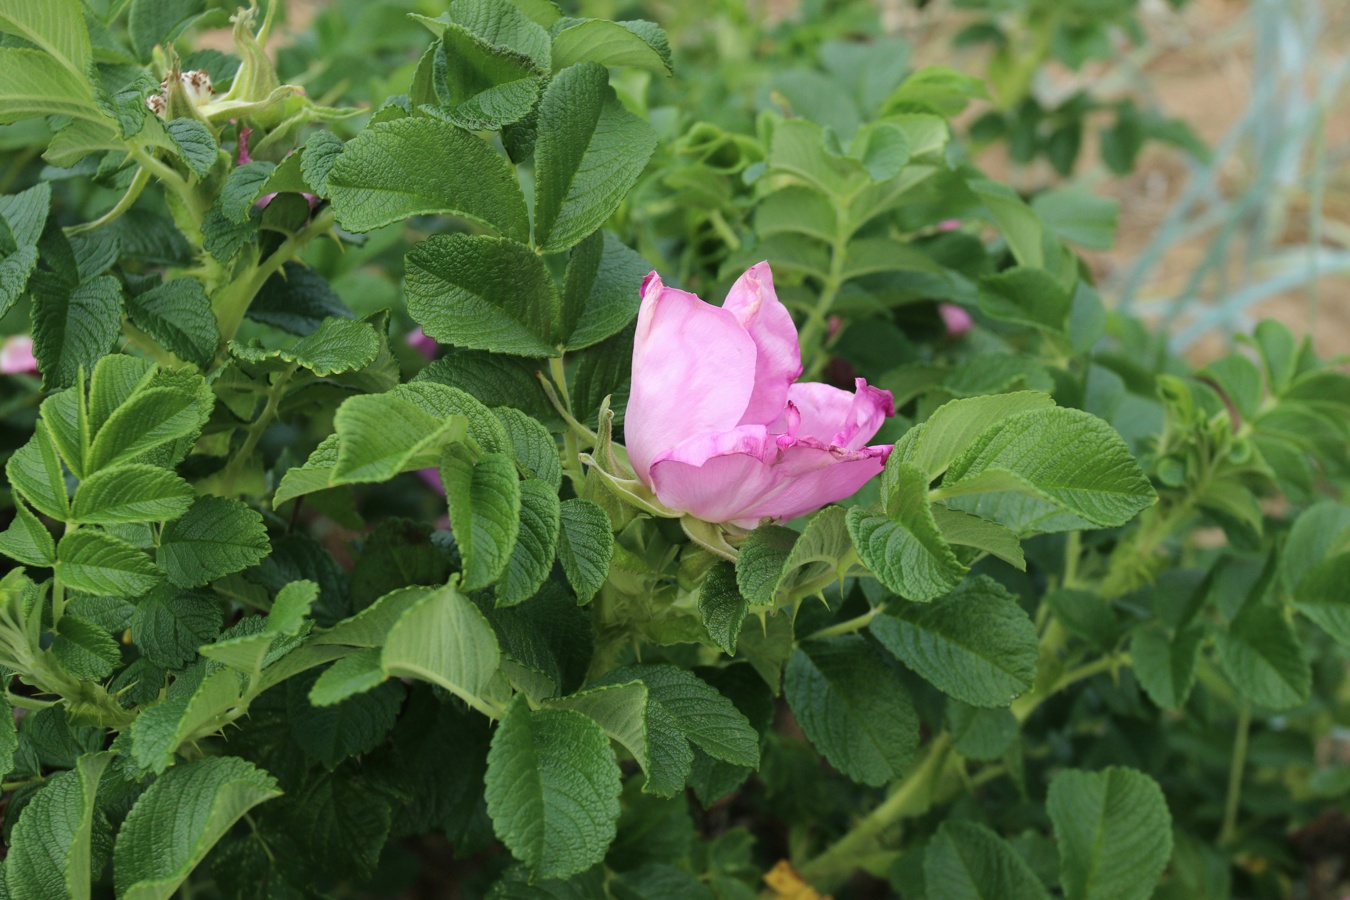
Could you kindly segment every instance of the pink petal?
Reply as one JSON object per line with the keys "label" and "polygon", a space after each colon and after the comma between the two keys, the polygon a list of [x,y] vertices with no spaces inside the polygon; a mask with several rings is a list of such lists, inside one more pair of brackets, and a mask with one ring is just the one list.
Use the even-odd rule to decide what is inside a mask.
{"label": "pink petal", "polygon": [[650,467],[651,485],[663,505],[709,522],[725,522],[745,517],[744,512],[774,487],[780,476],[764,458],[775,458],[777,451],[764,425],[745,425],[726,432],[695,436],[657,457]]}
{"label": "pink petal", "polygon": [[625,415],[625,441],[631,462],[638,477],[649,484],[649,470],[654,458],[692,435],[730,431],[740,423],[755,386],[756,346],[732,310],[711,306],[692,294],[665,287],[654,271],[644,281],[635,338],[630,395]]}
{"label": "pink petal", "polygon": [[735,524],[752,525],[764,518],[787,521],[852,496],[869,480],[881,473],[891,450],[890,444],[855,450],[827,446],[807,440],[785,448],[775,468],[781,475],[774,488],[742,511],[742,518]]}
{"label": "pink petal", "polygon": [[967,311],[958,305],[949,303],[940,303],[938,309],[947,331],[948,337],[953,338],[958,338],[969,332],[973,326],[973,319]]}
{"label": "pink petal", "polygon": [[416,469],[416,475],[437,493],[443,496],[445,495],[445,490],[438,469],[434,468]]}
{"label": "pink petal", "polygon": [[6,339],[0,349],[0,373],[7,374],[36,374],[38,370],[38,365],[33,353],[33,341],[29,335],[21,334],[12,336]]}
{"label": "pink petal", "polygon": [[756,345],[755,387],[740,424],[767,424],[779,416],[784,409],[788,388],[802,373],[801,355],[796,327],[787,309],[777,298],[769,265],[765,260],[748,269],[730,289],[723,308],[732,312]]}
{"label": "pink petal", "polygon": [[938,223],[936,227],[939,232],[950,232],[960,229],[962,223],[960,219],[948,219]]}
{"label": "pink petal", "polygon": [[[800,415],[800,422],[795,433],[826,443],[853,450],[860,449],[876,434],[886,417],[894,415],[893,399],[889,391],[869,386],[864,379],[856,378],[856,391],[852,393],[826,384],[809,382],[793,384],[788,390],[788,402]],[[785,417],[769,427],[772,433],[784,433],[788,431]]]}
{"label": "pink petal", "polygon": [[405,342],[427,359],[434,360],[438,351],[438,343],[424,333],[420,326],[416,326],[405,335]]}

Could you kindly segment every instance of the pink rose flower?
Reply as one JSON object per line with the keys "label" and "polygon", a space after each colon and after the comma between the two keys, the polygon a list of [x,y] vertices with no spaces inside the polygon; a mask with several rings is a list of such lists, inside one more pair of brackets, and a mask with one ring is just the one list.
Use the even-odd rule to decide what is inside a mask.
{"label": "pink rose flower", "polygon": [[7,374],[38,374],[38,365],[33,353],[33,340],[28,334],[9,336],[0,347],[0,373]]}
{"label": "pink rose flower", "polygon": [[948,219],[938,223],[936,227],[939,232],[950,232],[960,229],[962,223],[960,219]]}
{"label": "pink rose flower", "polygon": [[439,345],[434,339],[426,335],[420,326],[416,326],[405,335],[405,342],[428,360],[435,360]]}
{"label": "pink rose flower", "polygon": [[775,292],[768,262],[759,263],[739,278],[720,309],[694,295],[665,287],[654,271],[644,280],[635,340],[630,398],[625,416],[626,447],[636,475],[666,507],[709,522],[753,527],[763,519],[789,520],[850,496],[883,469],[891,445],[865,446],[894,409],[892,395],[857,378],[855,393],[819,383],[794,383],[803,371],[796,327]]}
{"label": "pink rose flower", "polygon": [[958,338],[969,332],[973,326],[973,320],[969,313],[959,305],[944,302],[938,304],[938,310],[945,326],[949,338]]}

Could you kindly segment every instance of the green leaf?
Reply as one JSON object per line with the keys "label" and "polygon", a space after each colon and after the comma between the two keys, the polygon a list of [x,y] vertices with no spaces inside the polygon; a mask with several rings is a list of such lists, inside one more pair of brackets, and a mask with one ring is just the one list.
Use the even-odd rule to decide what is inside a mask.
{"label": "green leaf", "polygon": [[1219,655],[1224,669],[1241,695],[1258,705],[1273,710],[1293,709],[1309,701],[1311,686],[1311,669],[1300,640],[1281,609],[1257,603],[1246,605],[1230,624],[1228,630],[1218,636]]}
{"label": "green leaf", "polygon": [[494,734],[488,758],[486,801],[495,832],[517,858],[528,866],[536,878],[566,878],[581,872],[600,862],[614,837],[619,814],[620,772],[608,739],[601,727],[581,713],[565,709],[530,710],[523,698],[518,698],[509,708]]}
{"label": "green leaf", "polygon": [[[389,393],[351,397],[345,401],[335,414],[334,425],[339,440],[327,484],[339,484],[388,480],[399,472],[436,465],[444,445],[463,438],[468,424],[458,416],[442,419],[415,402],[405,390],[396,390]],[[321,445],[304,468],[310,468],[320,455]]]}
{"label": "green leaf", "polygon": [[886,515],[871,514],[863,506],[848,509],[846,524],[859,556],[882,584],[909,600],[926,601],[942,595],[956,587],[969,570],[955,555],[938,526],[928,499],[929,475],[908,463],[888,461],[881,481]]}
{"label": "green leaf", "polygon": [[460,26],[491,46],[511,51],[530,60],[540,73],[550,71],[550,44],[548,32],[531,16],[527,17],[514,2],[501,2],[497,0],[462,0],[451,5],[450,12],[434,19],[414,14],[414,18],[439,36],[448,23]]}
{"label": "green leaf", "polygon": [[64,67],[54,58],[38,50],[3,47],[0,51],[0,124],[6,124],[37,116],[64,115],[101,122],[104,116],[93,103],[92,93],[87,81]]}
{"label": "green leaf", "polygon": [[214,403],[214,396],[204,380],[194,374],[189,382],[180,378],[173,386],[151,387],[138,391],[113,411],[99,429],[89,450],[85,474],[86,478],[102,469],[135,459],[162,445],[197,436],[209,417]]}
{"label": "green leaf", "polygon": [[841,583],[845,575],[858,560],[846,524],[846,509],[832,506],[823,509],[812,517],[784,561],[779,579],[775,589],[775,598],[778,603],[785,603],[794,597],[820,593],[831,584]]}
{"label": "green leaf", "polygon": [[261,515],[240,501],[211,496],[199,496],[184,515],[166,525],[161,533],[157,559],[173,583],[181,587],[199,586],[256,564],[271,551],[271,547]]}
{"label": "green leaf", "polygon": [[1097,772],[1062,770],[1051,781],[1046,805],[1060,848],[1060,878],[1067,900],[1141,900],[1150,896],[1172,852],[1172,823],[1162,791],[1148,775],[1130,769],[1111,767]]}
{"label": "green leaf", "polygon": [[391,809],[388,801],[364,782],[338,777],[311,778],[301,790],[288,797],[283,821],[287,831],[298,843],[303,863],[330,876],[355,878],[365,881],[373,876],[391,828]]}
{"label": "green leaf", "polygon": [[128,298],[126,302],[127,313],[134,324],[180,358],[204,366],[210,364],[214,357],[221,338],[210,302],[200,282],[193,278],[179,278],[164,283],[142,294]]}
{"label": "green leaf", "polygon": [[1073,295],[1062,286],[1054,276],[1043,268],[1015,267],[999,274],[985,276],[980,279],[978,299],[981,312],[994,319],[1062,334],[1067,334]]}
{"label": "green leaf", "polygon": [[911,463],[934,479],[944,473],[954,459],[972,443],[984,430],[1018,413],[1055,406],[1050,395],[1028,391],[954,400],[943,404],[926,421],[907,432],[897,445],[894,455],[899,457],[897,463]]}
{"label": "green leaf", "polygon": [[522,243],[529,240],[529,222],[523,197],[510,164],[487,143],[455,125],[432,118],[406,118],[374,124],[351,141],[332,165],[326,185],[340,224],[349,231],[366,232],[416,215],[455,214],[494,228],[502,236]]}
{"label": "green leaf", "polygon": [[979,761],[995,761],[1001,758],[1018,736],[1019,722],[1009,709],[984,709],[970,706],[955,700],[949,700],[947,704],[947,715],[955,749],[963,755]]}
{"label": "green leaf", "polygon": [[58,546],[55,574],[66,587],[96,595],[135,598],[146,594],[164,579],[165,574],[144,552],[106,533],[85,529],[65,534]]}
{"label": "green leaf", "polygon": [[219,668],[204,677],[192,688],[191,681],[167,698],[141,711],[130,728],[132,758],[143,769],[161,774],[176,762],[175,752],[184,744],[216,732],[222,727],[223,716],[241,702],[241,684],[239,674],[229,669]]}
{"label": "green leaf", "polygon": [[35,273],[29,286],[33,301],[32,314],[33,352],[43,376],[44,389],[74,385],[80,368],[90,372],[99,359],[108,354],[120,331],[122,311],[122,290],[120,282],[112,276],[103,276],[75,286],[47,273]]}
{"label": "green leaf", "polygon": [[25,565],[40,567],[51,567],[56,560],[56,546],[51,534],[32,511],[23,502],[15,500],[15,518],[4,532],[0,534],[0,552]]}
{"label": "green leaf", "polygon": [[1298,582],[1294,597],[1295,607],[1341,644],[1350,644],[1350,598],[1344,586],[1350,582],[1350,550],[1330,557],[1308,569]]}
{"label": "green leaf", "polygon": [[96,826],[107,827],[95,800],[100,779],[114,755],[106,752],[86,754],[78,758],[75,769],[53,774],[24,807],[12,834],[4,871],[9,896],[21,900],[88,900],[91,896],[92,837]]}
{"label": "green leaf", "polygon": [[314,669],[289,679],[286,683],[287,698],[286,713],[292,739],[306,753],[331,771],[347,758],[369,752],[381,743],[394,724],[406,693],[403,684],[396,680],[384,680],[372,689],[348,697],[335,704],[320,706],[311,704],[309,694],[321,676]]}
{"label": "green leaf", "polygon": [[[643,278],[652,268],[645,258],[625,245],[608,232],[596,232],[576,247],[568,266],[564,305],[565,330],[569,333],[567,350],[576,350],[592,346],[620,332],[636,317],[641,299],[639,289]],[[594,265],[583,265],[587,260],[578,257],[587,246],[593,248],[589,255]]]}
{"label": "green leaf", "polygon": [[64,521],[69,515],[69,501],[60,457],[51,433],[45,421],[39,419],[32,436],[24,445],[14,452],[6,463],[5,470],[7,479],[38,511],[55,519]]}
{"label": "green leaf", "polygon": [[1049,893],[1026,861],[1004,840],[983,825],[968,821],[948,820],[942,824],[924,852],[924,887],[931,896],[952,900],[991,900],[995,898],[1018,898],[1022,900],[1049,900]]}
{"label": "green leaf", "polygon": [[660,75],[673,75],[670,47],[664,31],[655,23],[644,21],[613,22],[602,19],[564,19],[558,23],[561,29],[554,32],[552,50],[554,71],[562,70],[578,62],[589,61],[609,67],[626,66],[644,69]]}
{"label": "green leaf", "polygon": [[380,351],[380,337],[369,323],[341,317],[324,318],[316,330],[296,341],[288,349],[269,349],[256,344],[246,345],[231,341],[230,352],[250,374],[284,370],[293,365],[302,367],[321,377],[362,369],[374,362]]}
{"label": "green leaf", "polygon": [[891,653],[943,692],[972,706],[1005,707],[1034,685],[1038,652],[1036,630],[1015,597],[990,578],[980,576],[930,604],[906,604],[901,610],[874,618],[868,628]]}
{"label": "green leaf", "polygon": [[609,517],[600,506],[588,500],[573,498],[561,502],[561,527],[557,549],[557,556],[580,604],[589,603],[600,590],[608,576],[614,547],[614,538]]}
{"label": "green leaf", "polygon": [[558,73],[551,81],[541,101],[535,156],[535,237],[541,252],[557,252],[568,249],[599,228],[622,203],[657,146],[654,128],[625,109],[609,86],[607,69],[596,63],[578,63]]}
{"label": "green leaf", "polygon": [[1120,201],[1113,198],[1103,197],[1079,188],[1062,188],[1039,193],[1031,201],[1031,208],[1047,227],[1064,240],[1092,250],[1110,250],[1114,244],[1119,219]]}
{"label": "green leaf", "polygon": [[204,123],[197,119],[183,117],[164,122],[164,129],[177,151],[179,158],[198,179],[206,179],[220,156],[220,148],[210,130]]}
{"label": "green leaf", "polygon": [[[639,680],[624,683],[593,686],[566,697],[546,699],[544,703],[546,707],[576,710],[595,720],[609,737],[627,749],[647,775],[643,791],[663,796],[672,796],[684,788],[693,758],[692,751],[663,707],[650,705],[648,688]],[[658,741],[667,736],[660,726],[650,724],[655,709],[655,719],[667,721],[673,741],[654,750],[649,743],[649,734]]]}
{"label": "green leaf", "polygon": [[170,470],[148,464],[125,464],[99,470],[80,484],[75,493],[71,521],[84,524],[106,524],[167,521],[182,515],[193,503],[195,492],[190,484]]}
{"label": "green leaf", "polygon": [[224,617],[220,604],[213,596],[161,587],[137,603],[131,622],[131,638],[143,655],[156,665],[172,670],[180,668],[195,657],[200,646],[209,642],[220,633]]}
{"label": "green leaf", "polygon": [[441,479],[445,488],[449,516],[464,565],[464,585],[466,590],[474,590],[488,586],[497,580],[505,570],[520,531],[521,491],[514,464],[504,453],[488,453],[475,462],[467,448],[459,444],[449,444],[443,450],[440,466]]}
{"label": "green leaf", "polygon": [[766,525],[753,530],[742,546],[736,562],[737,584],[742,595],[751,606],[767,606],[774,603],[776,589],[783,576],[784,566],[799,536],[797,532],[782,526]]}
{"label": "green leaf", "polygon": [[1044,266],[1044,231],[1041,221],[1011,187],[981,178],[969,181],[970,190],[985,206],[1003,234],[1018,263],[1022,266],[1038,268]]}
{"label": "green leaf", "polygon": [[370,691],[386,681],[387,677],[383,669],[380,648],[370,648],[357,651],[338,660],[321,674],[313,684],[308,695],[310,703],[318,707],[338,704],[355,695]]}
{"label": "green leaf", "polygon": [[369,606],[380,597],[395,589],[408,585],[439,585],[445,583],[451,571],[451,560],[445,550],[433,537],[433,524],[405,519],[390,519],[381,523],[368,536],[351,572],[348,594],[352,607],[359,610]]}
{"label": "green leaf", "polygon": [[406,258],[408,313],[421,325],[426,334],[444,343],[520,356],[558,356],[563,339],[560,301],[555,284],[541,258],[528,247],[514,241],[484,236],[437,235],[415,246]]}
{"label": "green leaf", "polygon": [[858,634],[803,641],[793,653],[786,671],[786,695],[790,706],[807,739],[841,772],[856,782],[878,786],[904,775],[918,746],[919,721],[905,685],[872,644]]}
{"label": "green leaf", "polygon": [[1045,593],[1044,599],[1050,610],[1069,633],[1085,640],[1096,650],[1106,653],[1114,649],[1120,636],[1120,625],[1110,602],[1094,593],[1073,589],[1060,589]]}
{"label": "green leaf", "polygon": [[705,627],[718,646],[729,655],[734,655],[740,631],[747,614],[748,606],[737,585],[735,567],[729,562],[718,560],[708,572],[699,590],[698,605],[700,616]]}
{"label": "green leaf", "polygon": [[176,766],[154,782],[134,804],[118,835],[113,856],[114,880],[121,900],[168,900],[229,828],[253,807],[282,794],[273,778],[239,757],[214,757]]}
{"label": "green leaf", "polygon": [[496,585],[496,598],[498,606],[513,606],[531,598],[543,584],[552,568],[561,530],[560,503],[556,489],[537,479],[531,479],[520,484],[520,522],[518,535],[505,569]]}
{"label": "green leaf", "polygon": [[86,71],[92,55],[90,40],[79,0],[9,0],[0,11],[0,30],[16,35],[50,54],[69,71],[82,74]]}
{"label": "green leaf", "polygon": [[517,465],[525,478],[537,479],[550,486],[555,493],[562,487],[562,473],[559,446],[553,434],[535,418],[517,409],[504,407],[495,409],[494,413],[509,436]]}
{"label": "green leaf", "polygon": [[[500,665],[500,651],[495,633],[483,614],[453,586],[447,586],[417,599],[400,614],[385,636],[381,660],[385,674],[392,677],[404,676],[417,678],[439,685],[472,705],[477,703]],[[375,611],[388,597],[353,620],[365,618],[365,624],[368,628],[380,615]],[[397,592],[395,596],[411,599],[410,592]]]}
{"label": "green leaf", "polygon": [[1119,434],[1102,420],[1080,410],[1054,407],[1016,414],[987,428],[952,462],[934,498],[959,498],[975,494],[986,495],[959,503],[964,510],[1001,523],[1020,534],[1122,525],[1156,500],[1156,494]]}
{"label": "green leaf", "polygon": [[65,671],[75,677],[85,681],[100,681],[108,677],[121,662],[120,645],[103,627],[67,612],[56,625],[56,636],[50,650]]}
{"label": "green leaf", "polygon": [[1130,654],[1134,673],[1144,691],[1159,706],[1165,709],[1180,710],[1185,705],[1195,680],[1200,648],[1205,637],[1205,630],[1198,626],[1191,626],[1170,637],[1158,630],[1140,630],[1131,637]]}
{"label": "green leaf", "polygon": [[1018,537],[1009,529],[1003,526],[957,510],[950,509],[939,504],[930,508],[943,540],[950,544],[972,547],[1001,559],[1019,570],[1025,571],[1026,563]]}
{"label": "green leaf", "polygon": [[128,30],[138,57],[143,60],[149,59],[155,46],[171,42],[181,35],[191,24],[203,15],[205,8],[205,0],[131,0],[128,21]]}
{"label": "green leaf", "polygon": [[[735,765],[757,768],[759,764],[759,735],[733,703],[705,681],[689,671],[665,664],[627,667],[608,672],[600,682],[610,684],[639,680],[647,686],[649,693],[649,706],[659,705],[675,728],[691,743],[710,756]],[[659,721],[653,729],[653,715],[648,710],[649,744],[653,757],[669,752],[653,734],[661,726]]]}
{"label": "green leaf", "polygon": [[443,48],[434,48],[431,60],[434,73],[434,93],[440,104],[422,108],[438,117],[443,117],[471,131],[495,131],[525,119],[535,108],[542,85],[537,67],[531,59],[511,49],[495,46],[483,40],[462,26],[445,22],[441,34]]}
{"label": "green leaf", "polygon": [[262,194],[269,178],[276,167],[272,162],[259,160],[246,163],[231,170],[222,186],[216,204],[226,219],[237,224],[242,224],[248,220],[255,202]]}

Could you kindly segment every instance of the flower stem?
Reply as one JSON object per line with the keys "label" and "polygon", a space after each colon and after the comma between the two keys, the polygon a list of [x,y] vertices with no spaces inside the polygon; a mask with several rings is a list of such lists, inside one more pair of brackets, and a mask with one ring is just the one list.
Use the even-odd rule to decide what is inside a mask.
{"label": "flower stem", "polygon": [[1218,842],[1221,846],[1231,844],[1237,836],[1237,818],[1239,810],[1252,714],[1250,702],[1243,700],[1240,707],[1233,752],[1231,761],[1224,816]]}
{"label": "flower stem", "polygon": [[[574,429],[569,427],[564,430],[564,451],[563,468],[570,478],[577,493],[581,493],[584,481],[584,471],[579,458],[580,450]],[[549,358],[550,375],[556,386],[562,411],[570,422],[575,421],[571,413],[570,396],[568,390],[563,357]]]}

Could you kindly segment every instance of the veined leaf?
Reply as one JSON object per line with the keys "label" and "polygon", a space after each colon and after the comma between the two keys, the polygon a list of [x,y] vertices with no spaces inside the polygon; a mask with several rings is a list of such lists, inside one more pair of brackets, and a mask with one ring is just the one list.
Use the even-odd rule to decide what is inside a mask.
{"label": "veined leaf", "polygon": [[146,464],[125,464],[99,470],[80,484],[75,493],[71,522],[87,524],[111,524],[133,522],[160,522],[174,519],[183,514],[192,504],[195,494],[190,484],[170,470]]}
{"label": "veined leaf", "polygon": [[588,500],[573,498],[561,502],[561,527],[556,554],[580,604],[588,604],[598,592],[608,576],[614,547],[614,539],[609,518],[602,508]]}
{"label": "veined leaf", "polygon": [[65,534],[59,543],[55,573],[67,587],[97,595],[128,598],[140,597],[151,590],[164,579],[165,573],[142,551],[106,533],[85,529]]}
{"label": "veined leaf", "polygon": [[234,572],[240,571],[257,563],[270,552],[271,547],[261,515],[240,501],[211,496],[197,498],[185,514],[166,525],[161,534],[157,560],[174,584],[184,588],[203,585]]}
{"label": "veined leaf", "polygon": [[[385,675],[415,677],[438,685],[475,705],[500,665],[500,651],[495,633],[481,612],[452,585],[417,598],[389,628],[384,640],[381,660]],[[379,616],[374,611],[389,598],[384,598],[363,613],[368,626]],[[411,598],[410,592],[395,592],[400,596]],[[347,625],[348,632],[356,630]],[[339,625],[334,634],[344,627]]]}
{"label": "veined leaf", "polygon": [[449,517],[464,564],[465,589],[475,590],[494,583],[505,570],[520,531],[521,490],[513,462],[504,454],[490,453],[475,462],[467,448],[460,444],[448,444],[442,454],[440,468],[442,482],[445,486]]}
{"label": "veined leaf", "polygon": [[20,900],[88,900],[91,895],[92,836],[99,817],[95,800],[99,781],[114,755],[110,753],[93,753],[80,756],[74,769],[54,774],[25,807],[13,831],[4,871],[10,896]]}
{"label": "veined leaf", "polygon": [[1161,788],[1147,775],[1130,769],[1111,767],[1094,773],[1063,769],[1051,782],[1046,804],[1059,843],[1061,883],[1067,900],[1141,900],[1150,896],[1172,852],[1172,822]]}

